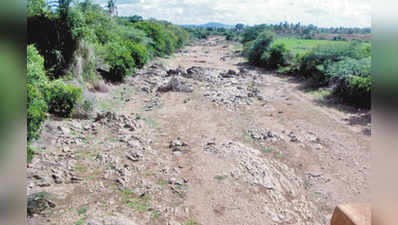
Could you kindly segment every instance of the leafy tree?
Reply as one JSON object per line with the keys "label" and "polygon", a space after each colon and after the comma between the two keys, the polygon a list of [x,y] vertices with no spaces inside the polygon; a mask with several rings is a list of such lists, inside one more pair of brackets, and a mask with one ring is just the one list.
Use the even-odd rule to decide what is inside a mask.
{"label": "leafy tree", "polygon": [[117,9],[116,0],[108,0],[107,6],[109,14],[110,15],[113,17],[114,16],[116,16],[117,18],[118,14]]}
{"label": "leafy tree", "polygon": [[58,0],[58,10],[61,16],[61,18],[65,18],[68,14],[69,10],[69,8],[73,0]]}
{"label": "leafy tree", "polygon": [[261,60],[262,56],[264,59],[264,52],[268,52],[269,47],[275,37],[274,33],[269,31],[265,31],[259,35],[252,45],[253,46],[250,46],[248,59],[250,64],[260,66],[264,66],[264,61]]}
{"label": "leafy tree", "polygon": [[31,17],[36,15],[45,14],[49,13],[49,7],[46,1],[44,0],[28,0],[27,3],[27,16],[30,17]]}
{"label": "leafy tree", "polygon": [[132,23],[135,23],[143,21],[143,17],[138,15],[133,15],[135,16],[128,17],[128,21]]}
{"label": "leafy tree", "polygon": [[238,23],[240,24],[236,24],[235,28],[238,32],[239,31],[243,30],[244,26],[244,24]]}

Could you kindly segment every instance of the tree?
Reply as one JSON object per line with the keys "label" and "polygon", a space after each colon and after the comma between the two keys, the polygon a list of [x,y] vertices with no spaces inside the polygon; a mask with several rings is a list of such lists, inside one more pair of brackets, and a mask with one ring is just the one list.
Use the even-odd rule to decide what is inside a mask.
{"label": "tree", "polygon": [[27,16],[29,17],[41,14],[44,14],[49,11],[49,7],[47,3],[43,0],[28,0],[27,3]]}
{"label": "tree", "polygon": [[61,17],[66,17],[68,14],[69,9],[70,5],[72,2],[72,0],[58,0],[58,9],[61,15]]}
{"label": "tree", "polygon": [[135,16],[128,17],[128,21],[132,23],[135,23],[143,21],[143,17],[138,15],[133,15]]}
{"label": "tree", "polygon": [[109,13],[112,17],[116,16],[117,18],[118,14],[117,9],[116,0],[108,0],[108,4],[107,7],[109,11]]}
{"label": "tree", "polygon": [[238,31],[243,30],[244,26],[244,24],[238,23],[240,24],[236,24],[235,29]]}

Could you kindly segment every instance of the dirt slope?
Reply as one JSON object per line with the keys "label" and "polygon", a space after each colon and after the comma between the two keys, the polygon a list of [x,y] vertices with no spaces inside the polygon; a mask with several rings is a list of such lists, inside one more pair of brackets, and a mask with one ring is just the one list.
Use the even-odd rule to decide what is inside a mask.
{"label": "dirt slope", "polygon": [[234,43],[227,42],[218,37],[214,37],[209,40],[195,42],[170,58],[161,60],[141,70],[124,85],[112,87],[110,93],[99,96],[101,100],[97,103],[98,117],[90,120],[63,120],[51,119],[46,124],[41,137],[35,144],[40,153],[27,168],[27,194],[46,192],[48,196],[33,196],[31,209],[33,216],[28,217],[29,224],[200,224],[208,225],[225,224],[259,224],[328,224],[334,207],[340,203],[367,201],[368,195],[367,179],[370,159],[369,115],[340,107],[331,107],[324,104],[315,96],[304,92],[300,82],[246,66]]}

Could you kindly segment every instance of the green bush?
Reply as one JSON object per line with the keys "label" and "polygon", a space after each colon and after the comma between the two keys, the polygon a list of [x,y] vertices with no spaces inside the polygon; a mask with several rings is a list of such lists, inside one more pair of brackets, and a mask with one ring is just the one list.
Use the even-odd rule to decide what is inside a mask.
{"label": "green bush", "polygon": [[147,36],[151,38],[154,42],[149,46],[147,47],[153,48],[155,53],[155,56],[162,56],[165,54],[166,44],[165,40],[162,38],[164,38],[164,34],[162,29],[161,26],[149,21],[142,21],[144,22],[139,22],[134,24],[135,28],[143,30],[147,35]]}
{"label": "green bush", "polygon": [[47,105],[42,95],[38,89],[38,88],[33,85],[28,83],[27,86],[27,140],[29,144],[32,140],[33,140],[39,137],[38,132],[41,127],[41,126],[45,119],[45,114],[47,111]]}
{"label": "green bush", "polygon": [[242,32],[241,37],[241,41],[243,44],[248,42],[253,41],[257,39],[259,35],[265,31],[265,26],[261,25],[260,25],[252,27],[248,28],[247,28]]}
{"label": "green bush", "polygon": [[345,102],[357,106],[361,107],[370,108],[371,106],[371,99],[372,77],[365,77],[350,75],[342,78],[338,80],[338,84],[335,88],[333,94],[340,98]]}
{"label": "green bush", "polygon": [[330,75],[332,80],[337,84],[334,90],[334,95],[342,99],[343,101],[357,106],[369,108],[371,103],[371,88],[372,84],[371,71],[371,58],[369,57],[367,58],[359,59],[347,58],[343,60],[333,64],[328,67],[327,70]]}
{"label": "green bush", "polygon": [[42,56],[40,56],[38,50],[32,45],[27,46],[27,138],[28,142],[30,142],[38,137],[38,132],[41,126],[45,119],[45,114],[47,111],[47,105],[45,101],[41,92],[44,88],[48,86],[48,79],[45,72],[44,65],[44,60]]}
{"label": "green bush", "polygon": [[178,39],[175,34],[169,31],[165,31],[164,34],[164,38],[166,45],[164,54],[169,55],[173,53],[178,47],[177,40],[178,42]]}
{"label": "green bush", "polygon": [[204,29],[198,28],[192,28],[188,27],[184,29],[190,34],[190,38],[193,39],[207,39],[210,33]]}
{"label": "green bush", "polygon": [[73,86],[69,84],[65,84],[62,80],[55,80],[48,85],[44,93],[46,102],[47,102],[50,113],[60,117],[69,117],[71,114],[76,104],[80,101],[81,97],[81,89]]}
{"label": "green bush", "polygon": [[135,43],[129,42],[131,41],[126,41],[126,44],[130,52],[131,52],[131,56],[133,57],[135,64],[138,68],[142,68],[147,62],[149,58],[148,51],[147,53],[146,47],[141,44]]}
{"label": "green bush", "polygon": [[334,63],[342,60],[348,57],[352,58],[356,58],[361,57],[357,50],[357,46],[349,43],[340,43],[338,44],[331,44],[321,45],[309,52],[303,55],[300,60],[299,65],[299,74],[307,78],[311,78],[314,82],[314,85],[321,86],[327,85],[331,77],[331,76],[328,72],[328,67]]}
{"label": "green bush", "polygon": [[289,51],[284,44],[275,44],[274,46],[273,44],[269,50],[264,52],[263,56],[261,58],[261,64],[266,66],[266,68],[271,69],[278,69],[279,67],[288,65],[288,63],[290,55]]}
{"label": "green bush", "polygon": [[48,82],[48,79],[45,72],[44,65],[44,58],[40,55],[38,51],[33,45],[29,45],[27,48],[27,83],[38,87],[42,87],[44,85]]}
{"label": "green bush", "polygon": [[268,54],[269,48],[273,40],[274,40],[275,34],[271,32],[267,31],[266,31],[262,33],[261,33],[253,43],[252,45],[248,46],[249,47],[248,52],[248,59],[250,64],[257,66],[266,66],[266,62],[261,59],[265,59],[269,57],[267,54]]}
{"label": "green bush", "polygon": [[135,64],[134,58],[132,56],[128,45],[126,42],[119,41],[115,42],[111,42],[105,47],[106,51],[105,62],[111,67],[109,73],[103,73],[104,78],[110,81],[116,82],[123,81],[126,76],[133,71]]}

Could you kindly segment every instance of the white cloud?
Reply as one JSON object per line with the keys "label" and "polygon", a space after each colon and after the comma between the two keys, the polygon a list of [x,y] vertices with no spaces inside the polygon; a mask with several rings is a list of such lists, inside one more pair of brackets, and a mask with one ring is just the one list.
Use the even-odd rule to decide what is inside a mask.
{"label": "white cloud", "polygon": [[[365,27],[371,25],[371,5],[370,0],[118,0],[117,2],[120,15],[126,16],[138,14],[146,18],[153,18],[167,20],[177,24],[200,24],[210,22],[220,22],[230,24],[243,23],[247,24],[276,23],[286,21],[295,23],[300,22],[304,24],[313,24],[324,27],[335,26],[356,26]],[[101,3],[105,0],[94,0]]]}

